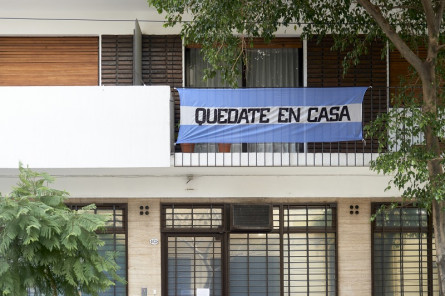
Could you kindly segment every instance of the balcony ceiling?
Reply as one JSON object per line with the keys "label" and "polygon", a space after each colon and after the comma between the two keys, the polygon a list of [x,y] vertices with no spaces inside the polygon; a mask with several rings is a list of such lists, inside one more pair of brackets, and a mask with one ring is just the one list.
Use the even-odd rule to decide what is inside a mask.
{"label": "balcony ceiling", "polygon": [[[0,35],[76,35],[119,34],[133,34],[134,20],[138,18],[143,34],[177,34],[181,31],[179,25],[172,28],[164,28],[165,15],[158,14],[156,10],[148,5],[147,0],[0,0]],[[284,28],[280,28],[276,34],[280,36],[291,35],[295,36],[295,31]],[[184,19],[191,20],[190,16],[185,15]],[[72,21],[78,21],[74,27]]]}
{"label": "balcony ceiling", "polygon": [[146,0],[37,0],[0,0],[0,4],[3,13],[10,11],[20,11],[24,12],[29,11],[50,13],[55,11],[59,12],[68,11],[84,12],[88,11],[94,13],[105,11],[143,11],[150,12],[154,10],[149,7]]}
{"label": "balcony ceiling", "polygon": [[166,29],[162,26],[166,17],[157,13],[156,9],[149,7],[147,0],[0,0],[0,35],[68,35],[133,34],[134,20],[138,18],[143,34],[178,34],[180,28]]}

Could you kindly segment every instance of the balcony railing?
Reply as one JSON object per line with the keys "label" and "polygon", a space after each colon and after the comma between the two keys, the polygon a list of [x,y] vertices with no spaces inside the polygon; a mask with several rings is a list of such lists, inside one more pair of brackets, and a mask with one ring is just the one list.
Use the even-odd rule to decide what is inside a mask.
{"label": "balcony railing", "polygon": [[[366,137],[363,141],[323,143],[270,143],[248,144],[231,144],[230,152],[221,152],[217,144],[196,144],[192,152],[184,152],[176,143],[174,157],[174,165],[180,167],[273,167],[323,166],[337,166],[360,167],[369,166],[370,161],[376,159],[378,144],[376,139]],[[387,112],[390,106],[389,95],[398,89],[380,88],[371,88],[366,91],[363,103],[363,126],[364,126],[376,119],[379,114]]]}

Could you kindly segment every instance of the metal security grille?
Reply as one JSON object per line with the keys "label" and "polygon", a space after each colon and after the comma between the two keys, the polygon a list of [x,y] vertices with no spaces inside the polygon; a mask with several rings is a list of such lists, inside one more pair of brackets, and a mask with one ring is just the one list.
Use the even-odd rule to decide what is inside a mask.
{"label": "metal security grille", "polygon": [[[127,206],[123,204],[114,205],[97,205],[97,208],[94,210],[95,214],[109,214],[112,218],[107,223],[104,231],[99,233],[99,238],[106,243],[99,249],[100,253],[104,254],[109,251],[116,252],[117,255],[115,259],[120,268],[117,272],[118,275],[127,280],[127,221]],[[114,286],[110,287],[107,291],[99,293],[100,296],[122,296],[127,295],[127,285],[117,282],[116,281]],[[69,205],[72,209],[77,210],[81,209],[82,205]]]}
{"label": "metal security grille", "polygon": [[230,234],[229,243],[230,250],[229,255],[229,279],[230,295],[256,295],[260,296],[273,295],[280,295],[280,235],[277,233],[248,233],[246,234]]}
{"label": "metal security grille", "polygon": [[283,239],[284,257],[284,295],[336,295],[336,228],[335,205],[314,206],[314,207],[302,206],[286,206],[284,209],[284,226],[287,231],[284,235]]}
{"label": "metal security grille", "polygon": [[226,295],[237,296],[332,295],[337,295],[336,260],[336,204],[308,205],[272,205],[273,229],[269,231],[230,231],[231,204],[209,205],[163,204],[162,209],[162,222],[163,242],[162,246],[163,276],[163,295]]}
{"label": "metal security grille", "polygon": [[[425,210],[413,207],[400,207],[393,209],[388,209],[378,214],[372,225],[373,243],[373,295],[439,295],[437,280],[438,279],[435,261],[435,252],[432,226],[430,218]],[[377,213],[382,204],[373,204],[373,213]]]}

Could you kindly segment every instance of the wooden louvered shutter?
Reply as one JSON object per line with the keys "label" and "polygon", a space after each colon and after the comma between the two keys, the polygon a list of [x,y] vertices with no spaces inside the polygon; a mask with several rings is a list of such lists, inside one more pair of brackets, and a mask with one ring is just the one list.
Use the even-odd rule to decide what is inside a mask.
{"label": "wooden louvered shutter", "polygon": [[133,35],[104,35],[102,38],[102,59],[101,63],[102,75],[102,85],[133,85]]}
{"label": "wooden louvered shutter", "polygon": [[[179,35],[143,35],[142,40],[143,44],[142,48],[142,72],[143,80],[146,85],[169,85],[172,87],[182,87],[183,80],[182,73],[182,41]],[[175,104],[175,123],[179,122],[179,95],[176,90],[172,89],[172,94]]]}
{"label": "wooden louvered shutter", "polygon": [[0,86],[55,86],[70,85],[74,86],[85,85],[98,85],[98,37],[0,37]]}
{"label": "wooden louvered shutter", "polygon": [[144,83],[148,85],[163,85],[167,84],[173,87],[182,87],[182,42],[180,36],[176,35],[143,35],[143,51],[142,55],[143,61],[142,70]]}
{"label": "wooden louvered shutter", "polygon": [[[390,87],[400,87],[401,79],[405,79],[404,85],[408,84],[413,85],[417,84],[420,88],[421,82],[417,75],[413,78],[415,79],[410,79],[411,72],[409,71],[410,67],[409,63],[405,60],[397,50],[390,51],[389,60],[389,82]],[[425,47],[420,47],[415,50],[415,53],[419,55],[423,60],[427,55],[427,51]]]}
{"label": "wooden louvered shutter", "polygon": [[[318,45],[316,40],[309,40],[307,52],[307,79],[309,87],[324,87],[373,86],[366,93],[363,104],[363,119],[366,124],[375,119],[380,112],[386,112],[387,105],[386,86],[386,60],[381,58],[381,54],[384,44],[380,41],[373,42],[367,53],[360,58],[360,63],[356,66],[351,66],[346,75],[343,75],[343,69],[342,64],[345,54],[341,52],[331,50],[333,43],[332,38],[326,37]],[[360,141],[352,142],[330,143],[312,143],[308,145],[308,151],[313,152],[377,152],[378,143],[376,139],[366,139],[365,143]]]}
{"label": "wooden louvered shutter", "polygon": [[[398,50],[395,49],[389,53],[389,75],[390,95],[390,105],[399,104],[405,104],[402,102],[400,102],[396,99],[398,95],[413,95],[413,94],[417,97],[415,101],[420,102],[422,97],[422,89],[421,82],[420,78],[409,63],[402,57]],[[427,55],[427,49],[421,45],[420,47],[415,49],[414,53],[418,55],[421,59],[425,59]],[[404,87],[408,87],[408,89],[404,90]]]}

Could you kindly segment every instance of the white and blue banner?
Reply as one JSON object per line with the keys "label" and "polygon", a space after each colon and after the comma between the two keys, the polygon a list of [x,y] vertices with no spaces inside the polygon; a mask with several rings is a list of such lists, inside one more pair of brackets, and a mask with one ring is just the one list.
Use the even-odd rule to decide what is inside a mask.
{"label": "white and blue banner", "polygon": [[334,88],[266,88],[222,89],[200,89],[182,88],[178,89],[180,96],[180,128],[177,143],[245,143],[290,142],[296,143],[311,142],[332,142],[362,140],[362,104],[364,95],[368,87],[338,87]]}

